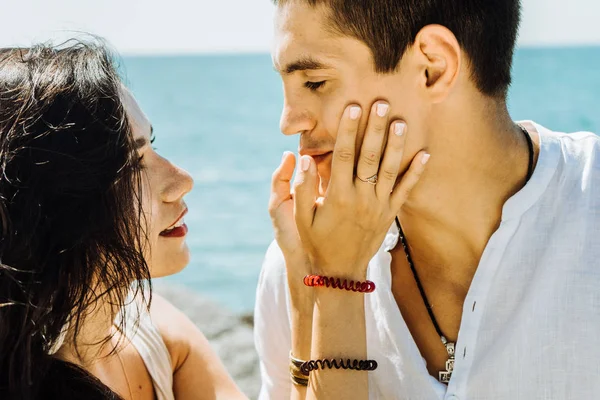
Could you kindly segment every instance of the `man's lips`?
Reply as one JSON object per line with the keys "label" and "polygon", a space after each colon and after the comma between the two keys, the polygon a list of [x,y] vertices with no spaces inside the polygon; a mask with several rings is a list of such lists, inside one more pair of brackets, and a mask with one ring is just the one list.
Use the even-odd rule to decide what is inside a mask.
{"label": "man's lips", "polygon": [[333,152],[328,152],[320,155],[314,156],[313,157],[313,158],[315,161],[317,165],[318,165],[327,161],[327,159],[328,161],[331,155],[332,157]]}
{"label": "man's lips", "polygon": [[301,156],[306,156],[304,155],[310,156],[314,159],[317,164],[319,164],[327,160],[329,158],[328,157],[332,155],[332,151],[326,150],[300,150],[300,152],[299,152]]}

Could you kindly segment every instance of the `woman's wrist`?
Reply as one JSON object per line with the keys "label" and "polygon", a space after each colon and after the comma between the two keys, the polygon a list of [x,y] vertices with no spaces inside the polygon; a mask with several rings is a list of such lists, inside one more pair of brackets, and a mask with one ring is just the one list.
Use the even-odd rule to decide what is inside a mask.
{"label": "woman's wrist", "polygon": [[366,351],[362,339],[357,340],[365,330],[364,298],[368,294],[356,293],[346,293],[339,291],[320,290],[315,295],[315,304],[313,322],[313,334],[311,350],[311,359],[318,359],[329,358],[360,359],[366,357]]}
{"label": "woman's wrist", "polygon": [[355,261],[351,262],[341,262],[333,263],[315,262],[312,268],[314,275],[330,277],[331,278],[337,278],[350,281],[362,281],[366,280],[368,268],[368,261]]}

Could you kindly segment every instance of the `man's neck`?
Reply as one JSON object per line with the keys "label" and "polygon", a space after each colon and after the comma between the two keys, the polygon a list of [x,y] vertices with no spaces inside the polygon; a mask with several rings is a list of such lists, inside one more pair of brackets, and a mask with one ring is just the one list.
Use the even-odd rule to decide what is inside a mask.
{"label": "man's neck", "polygon": [[[427,150],[431,155],[431,160],[420,182],[403,208],[399,216],[415,263],[425,279],[463,289],[466,294],[488,241],[500,224],[503,204],[524,186],[528,168],[529,152],[523,132],[513,123],[504,104],[496,104],[491,100],[466,116],[459,106],[436,111],[436,118],[433,122]],[[533,134],[534,148],[537,155],[537,135]]]}

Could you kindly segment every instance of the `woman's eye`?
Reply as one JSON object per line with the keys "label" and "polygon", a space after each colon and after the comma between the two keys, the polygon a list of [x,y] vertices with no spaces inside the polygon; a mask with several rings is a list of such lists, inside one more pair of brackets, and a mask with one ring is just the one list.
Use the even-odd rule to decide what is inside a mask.
{"label": "woman's eye", "polygon": [[305,87],[313,91],[315,91],[323,86],[326,82],[327,81],[322,81],[316,82],[308,81],[304,83]]}
{"label": "woman's eye", "polygon": [[[138,163],[142,163],[144,159],[144,154],[141,154],[138,158]],[[153,146],[152,149],[152,150],[156,152],[158,150],[157,147]]]}

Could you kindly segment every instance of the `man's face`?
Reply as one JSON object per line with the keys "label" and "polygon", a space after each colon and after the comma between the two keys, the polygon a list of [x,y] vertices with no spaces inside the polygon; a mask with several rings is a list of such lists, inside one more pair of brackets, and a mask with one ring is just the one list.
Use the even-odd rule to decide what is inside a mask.
{"label": "man's face", "polygon": [[[405,55],[397,73],[379,74],[375,72],[371,50],[363,43],[351,37],[334,35],[328,32],[327,6],[312,7],[300,1],[291,1],[278,7],[275,23],[275,44],[273,52],[274,67],[281,73],[284,87],[284,105],[280,125],[281,131],[287,135],[300,134],[299,152],[303,155],[312,155],[316,162],[321,180],[320,191],[324,195],[329,182],[332,156],[340,119],[345,107],[351,104],[358,104],[363,108],[362,127],[366,125],[372,103],[381,99],[389,102],[391,107],[391,118],[403,118],[408,124],[410,133],[417,124],[415,112],[419,104],[418,75]],[[406,153],[412,153],[410,147]]]}

